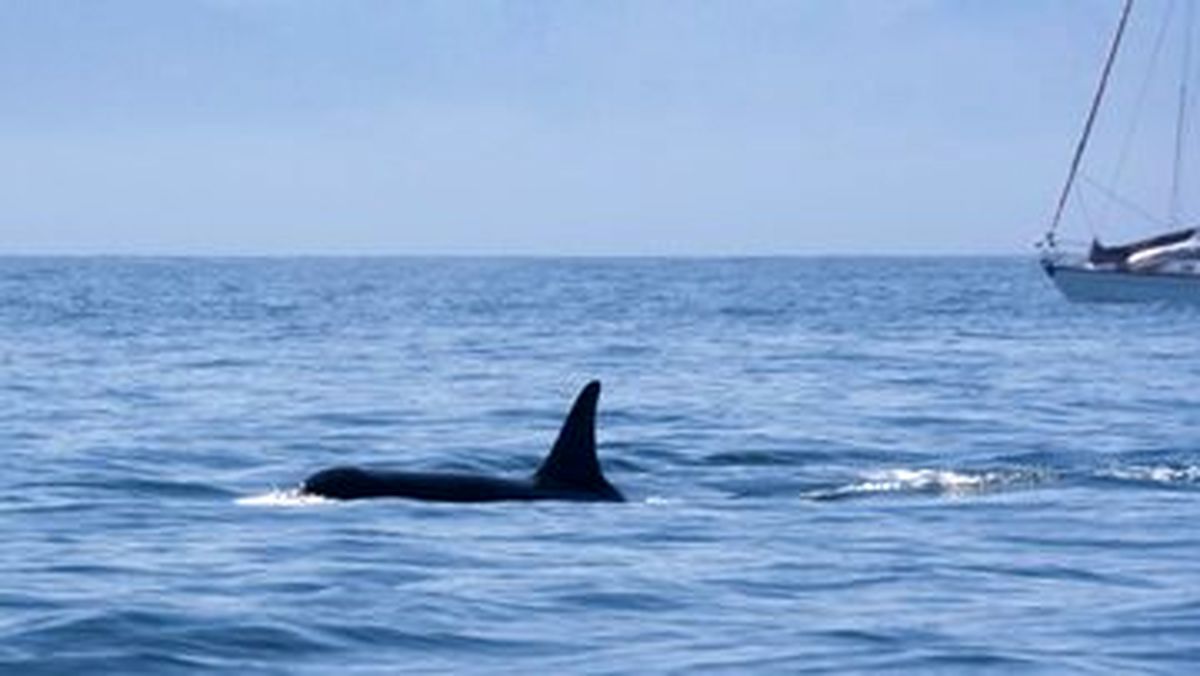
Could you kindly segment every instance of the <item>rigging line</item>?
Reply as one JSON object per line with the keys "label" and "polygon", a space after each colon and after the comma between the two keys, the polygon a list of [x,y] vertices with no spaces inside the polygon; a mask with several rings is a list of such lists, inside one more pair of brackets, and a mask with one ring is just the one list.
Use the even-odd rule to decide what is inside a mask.
{"label": "rigging line", "polygon": [[1089,138],[1122,40],[1134,0],[1126,0],[1102,73],[1100,81],[1087,117],[1084,129],[1076,147],[1066,182],[1058,201],[1054,216],[1046,236],[1046,241],[1052,245],[1054,234],[1059,224]]}
{"label": "rigging line", "polygon": [[[1167,5],[1165,13],[1157,31],[1150,55],[1148,68],[1139,90],[1129,127],[1121,144],[1116,163],[1108,185],[1113,186],[1120,185],[1133,145],[1134,140],[1139,130],[1151,86],[1155,80],[1154,75],[1158,70],[1157,65],[1171,25],[1176,5],[1176,0],[1171,0]],[[1105,203],[1105,207],[1099,219],[1100,227],[1104,228],[1109,222],[1111,201]]]}
{"label": "rigging line", "polygon": [[1111,189],[1099,183],[1086,174],[1079,175],[1084,182],[1107,198],[1110,202],[1122,207],[1154,224],[1165,227],[1169,226],[1168,222],[1132,201],[1121,196]]}
{"label": "rigging line", "polygon": [[1175,140],[1169,213],[1172,226],[1177,226],[1180,221],[1180,197],[1181,183],[1184,166],[1183,147],[1188,129],[1187,111],[1188,103],[1188,83],[1190,79],[1194,30],[1194,0],[1185,0],[1184,45],[1183,63],[1181,69]]}

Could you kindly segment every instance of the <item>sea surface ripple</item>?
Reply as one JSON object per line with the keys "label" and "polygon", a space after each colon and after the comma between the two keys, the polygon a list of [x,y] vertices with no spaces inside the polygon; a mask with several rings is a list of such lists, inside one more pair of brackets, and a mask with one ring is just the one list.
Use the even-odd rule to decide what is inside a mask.
{"label": "sea surface ripple", "polygon": [[[0,673],[323,673],[472,672],[629,673],[886,671],[1103,673],[1190,672],[1200,660],[1200,309],[1079,306],[1061,300],[1029,260],[965,258],[595,259],[200,259],[0,257]],[[303,476],[331,464],[358,463],[519,476],[533,469],[547,449],[576,390],[593,377],[604,381],[599,433],[602,463],[630,503],[437,505],[394,500],[339,504],[295,497]]]}

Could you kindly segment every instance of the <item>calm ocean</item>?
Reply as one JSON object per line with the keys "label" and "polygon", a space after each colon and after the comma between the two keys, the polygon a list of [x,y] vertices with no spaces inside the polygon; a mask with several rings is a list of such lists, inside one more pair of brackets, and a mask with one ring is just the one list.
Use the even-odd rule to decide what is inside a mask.
{"label": "calm ocean", "polygon": [[[1112,673],[1193,671],[1200,659],[1200,308],[1070,306],[1026,259],[236,259],[0,258],[0,673],[375,673],[420,672],[639,673],[849,671]],[[312,504],[289,499],[287,491],[313,470],[342,462],[521,476],[540,462],[577,390],[592,377],[603,380],[598,436],[607,477],[631,499],[627,504],[427,504],[397,500]]]}

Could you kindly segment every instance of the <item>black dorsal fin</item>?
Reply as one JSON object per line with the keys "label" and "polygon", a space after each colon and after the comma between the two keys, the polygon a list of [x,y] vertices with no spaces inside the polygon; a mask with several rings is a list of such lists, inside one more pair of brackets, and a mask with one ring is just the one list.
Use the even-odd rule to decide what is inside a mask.
{"label": "black dorsal fin", "polygon": [[549,454],[534,475],[534,482],[540,486],[578,490],[596,493],[611,498],[620,499],[619,493],[604,479],[596,454],[595,427],[596,410],[600,391],[600,381],[592,381],[582,389],[570,411]]}

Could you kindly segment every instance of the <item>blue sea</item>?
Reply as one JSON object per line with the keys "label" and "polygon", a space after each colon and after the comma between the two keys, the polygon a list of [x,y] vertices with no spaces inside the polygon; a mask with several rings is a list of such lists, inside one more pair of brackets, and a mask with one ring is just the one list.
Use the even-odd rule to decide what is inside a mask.
{"label": "blue sea", "polygon": [[[216,259],[0,257],[0,673],[682,673],[906,672],[1185,673],[1200,663],[1200,308],[1071,305],[1057,295],[1031,260],[1018,258],[559,259],[376,258]],[[603,381],[598,433],[601,464],[629,502],[449,505],[390,500],[339,503],[297,498],[294,489],[307,474],[338,463],[521,476],[537,467],[578,389],[593,378]]]}

